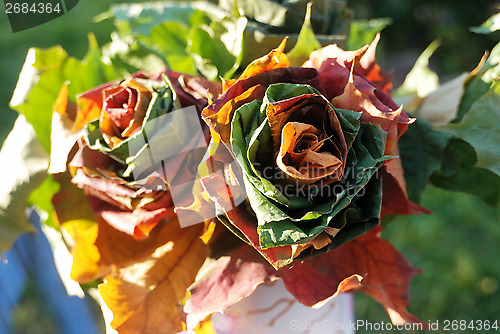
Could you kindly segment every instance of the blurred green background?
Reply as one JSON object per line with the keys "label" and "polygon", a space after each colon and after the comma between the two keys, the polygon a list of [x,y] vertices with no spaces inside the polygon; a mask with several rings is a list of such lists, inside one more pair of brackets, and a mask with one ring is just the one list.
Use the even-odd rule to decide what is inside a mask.
{"label": "blurred green background", "polygon": [[[500,320],[500,268],[497,251],[500,240],[500,210],[488,207],[479,200],[473,197],[429,187],[422,196],[422,204],[435,213],[425,216],[399,217],[388,226],[383,235],[403,253],[413,265],[423,270],[412,282],[410,311],[425,321],[437,319],[475,320],[480,319]],[[438,37],[443,44],[432,58],[431,67],[445,80],[475,67],[485,50],[491,49],[500,39],[499,32],[491,35],[477,35],[469,31],[469,27],[479,25],[498,10],[499,1],[415,0],[351,0],[347,3],[354,10],[354,19],[390,17],[393,23],[383,31],[377,60],[386,71],[394,68],[395,88],[400,84],[418,56],[429,43]],[[93,17],[107,9],[110,4],[124,1],[82,0],[73,10],[59,18],[40,26],[22,32],[12,33],[5,12],[0,13],[0,71],[2,79],[0,94],[0,144],[5,139],[17,115],[8,105],[28,49],[33,46],[46,47],[58,44],[63,46],[70,55],[81,58],[88,49],[87,34],[93,32],[101,45],[109,41],[112,28],[111,22],[94,22]],[[14,313],[15,333],[58,333],[52,315],[44,307],[31,283],[26,291],[23,301]],[[389,321],[382,307],[364,295],[358,293],[355,298],[356,318],[372,322]]]}

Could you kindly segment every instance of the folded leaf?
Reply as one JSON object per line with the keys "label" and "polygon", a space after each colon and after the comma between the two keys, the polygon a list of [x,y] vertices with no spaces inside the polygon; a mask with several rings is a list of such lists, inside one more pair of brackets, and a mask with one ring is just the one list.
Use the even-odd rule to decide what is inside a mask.
{"label": "folded leaf", "polygon": [[[243,176],[239,183],[243,183],[250,207],[224,210],[226,218],[236,234],[241,234],[277,268],[291,262],[295,256],[311,256],[313,252],[304,252],[302,246],[306,244],[324,252],[364,233],[377,224],[380,214],[381,180],[369,181],[387,157],[384,156],[386,135],[380,128],[368,123],[360,122],[361,112],[333,108],[327,100],[312,86],[293,83],[302,80],[317,84],[316,70],[311,68],[291,68],[266,70],[267,65],[277,61],[263,57],[248,67],[249,76],[234,82],[221,97],[203,111],[202,115],[213,131],[213,140],[220,139],[224,145],[217,145],[222,149],[228,149],[241,168]],[[314,146],[311,153],[331,153],[340,163],[331,174],[329,170],[321,180],[310,178],[302,184],[294,184],[290,165],[284,165],[291,163],[297,171],[306,165],[298,158],[293,162],[294,156],[288,152],[293,145],[293,152]],[[219,182],[213,177],[200,178],[208,197],[222,208],[231,208],[229,201],[221,195],[232,192],[223,182]],[[292,144],[292,137],[283,132],[286,124],[308,124],[318,130],[296,139],[301,143]],[[279,174],[274,160],[281,149],[282,169],[288,176],[286,182]],[[211,157],[221,164],[228,163],[219,159],[218,149],[210,151]],[[331,244],[327,246],[329,238],[326,234],[320,235],[327,230],[331,232]],[[255,243],[253,230],[258,230],[259,242]],[[309,167],[322,171],[318,164],[312,165],[308,161]],[[271,248],[282,250],[271,255]],[[251,208],[251,212],[244,216],[243,211]],[[301,244],[301,249],[292,250]],[[252,76],[254,68],[258,74]],[[277,49],[270,53],[281,52]]]}
{"label": "folded leaf", "polygon": [[[238,80],[243,80],[274,69],[286,67],[289,67],[290,63],[285,53],[284,52],[286,44],[287,39],[286,38],[281,41],[279,46],[264,56],[255,60],[248,65],[240,76],[239,76]],[[236,82],[236,78],[235,80],[229,80],[224,83],[224,91],[226,91],[232,84]]]}
{"label": "folded leaf", "polygon": [[[205,122],[221,136],[222,142],[229,142],[230,130],[230,123],[233,117],[235,110],[244,104],[252,101],[262,96],[266,90],[268,85],[276,83],[292,81],[294,83],[303,84],[320,85],[317,71],[309,68],[277,68],[242,80],[234,81],[226,81],[225,86],[224,93],[211,104],[204,109],[202,113],[202,117]],[[252,71],[251,64],[248,71]]]}
{"label": "folded leaf", "polygon": [[359,50],[346,52],[335,45],[330,45],[311,53],[309,60],[304,63],[302,67],[312,67],[317,69],[322,85],[322,93],[331,102],[334,107],[350,110],[362,113],[362,121],[378,125],[388,134],[385,153],[390,155],[399,138],[413,121],[390,97],[390,90],[392,86],[389,75],[384,74],[375,60],[375,52],[380,37],[378,34],[370,45],[366,45]]}
{"label": "folded leaf", "polygon": [[[375,60],[377,46],[380,39],[380,34],[376,34],[370,39],[371,43],[369,45],[364,43],[356,51],[346,51],[334,44],[323,47],[310,53],[309,59],[301,66],[306,67],[312,67],[327,73],[327,78],[329,78],[328,72],[333,71],[334,75],[338,76],[337,81],[330,81],[329,86],[326,91],[329,98],[333,98],[341,93],[347,81],[348,71],[337,68],[336,64],[349,69],[354,66],[355,75],[359,75],[363,76],[374,85],[385,93],[389,95],[392,88],[391,78],[393,74],[385,74]],[[323,61],[326,63],[322,70]]]}
{"label": "folded leaf", "polygon": [[[349,242],[332,251],[300,262],[296,261],[292,267],[285,267],[276,272],[269,264],[264,262],[249,246],[241,245],[218,259],[207,263],[202,269],[202,274],[190,289],[191,295],[186,302],[184,310],[187,314],[188,329],[193,327],[206,316],[212,312],[223,312],[226,308],[249,295],[260,284],[282,278],[286,287],[298,301],[307,306],[320,307],[343,292],[354,291],[361,291],[371,296],[386,308],[394,324],[402,324],[408,322],[419,322],[421,321],[406,311],[409,301],[409,286],[411,278],[420,271],[411,266],[397,250],[379,236],[381,229],[375,228],[365,235]],[[216,237],[213,241],[215,247],[224,249]],[[232,244],[230,236],[225,242]]]}
{"label": "folded leaf", "polygon": [[[273,156],[272,152],[267,152],[272,145],[272,130],[274,123],[272,117],[268,116],[270,125],[253,122],[253,126],[259,125],[257,129],[251,129],[247,123],[256,118],[249,115],[260,113],[257,105],[247,104],[248,108],[241,108],[237,110],[233,119],[232,148],[237,160],[244,170],[244,180],[249,202],[257,217],[262,248],[266,248],[300,243],[309,241],[320,233],[331,223],[336,214],[346,207],[368,181],[381,163],[384,141],[383,134],[376,128],[366,123],[362,125],[363,130],[359,130],[353,145],[354,152],[351,159],[347,159],[346,167],[349,172],[348,178],[343,178],[340,187],[345,187],[344,193],[333,196],[334,191],[326,186],[318,188],[316,198],[314,190],[300,188],[290,194],[286,193],[287,187],[272,183],[263,176],[267,165],[262,157]],[[276,100],[295,101],[287,95],[301,97],[300,90],[304,93],[310,93],[308,86],[277,84],[269,87],[264,98],[264,103],[260,110],[267,110],[266,101],[274,101],[273,106],[278,104]],[[359,126],[359,114],[337,109],[336,113],[341,121],[339,127],[347,129]],[[324,128],[318,115],[314,121],[312,116],[306,121],[319,123],[318,128]],[[295,110],[284,108],[283,114]],[[245,133],[252,133],[252,137],[243,137]],[[335,183],[331,183],[331,188],[335,187]],[[274,201],[282,205],[277,206]],[[296,87],[292,91],[290,87]],[[311,101],[315,100],[310,96]]]}
{"label": "folded leaf", "polygon": [[[99,119],[94,118],[94,120],[86,126],[86,140],[91,149],[98,150],[112,157],[121,163],[125,163],[128,158],[139,153],[141,148],[146,144],[144,138],[153,138],[159,128],[163,127],[167,121],[159,122],[151,122],[154,120],[176,109],[180,109],[180,105],[176,97],[175,91],[170,81],[165,77],[165,81],[161,80],[148,80],[140,81],[151,91],[152,97],[145,106],[146,110],[138,131],[125,138],[114,145],[110,145],[104,137],[108,129],[104,123]],[[106,84],[85,93],[79,96],[79,100],[89,101],[93,101],[97,110],[98,108],[97,118],[107,113],[102,110],[103,106],[102,98],[95,100],[94,96],[103,94],[108,85]],[[86,111],[80,109],[79,114]]]}

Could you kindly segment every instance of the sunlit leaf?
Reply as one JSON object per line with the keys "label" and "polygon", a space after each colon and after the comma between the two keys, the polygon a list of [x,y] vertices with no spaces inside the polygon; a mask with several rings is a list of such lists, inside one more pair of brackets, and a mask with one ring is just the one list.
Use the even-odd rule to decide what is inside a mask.
{"label": "sunlit leaf", "polygon": [[[287,35],[297,35],[305,18],[306,7],[310,0],[285,1],[259,0],[221,0],[218,5],[229,13],[238,12],[247,17],[257,25],[252,25],[252,30],[256,29],[265,35],[275,34],[275,37],[281,36],[280,40]],[[348,35],[349,23],[352,14],[346,7],[346,1],[342,0],[315,0],[312,9],[312,26],[316,34],[327,35]]]}
{"label": "sunlit leaf", "polygon": [[479,26],[470,28],[470,30],[476,33],[481,34],[489,34],[496,31],[500,30],[500,13],[497,13],[486,20],[484,23]]}
{"label": "sunlit leaf", "polygon": [[19,116],[11,132],[4,142],[0,152],[0,182],[1,186],[0,197],[0,252],[8,250],[19,235],[25,232],[34,231],[33,227],[26,217],[25,208],[31,192],[40,185],[47,175],[46,171],[48,167],[48,156],[37,138],[32,126],[26,120],[23,116]]}
{"label": "sunlit leaf", "polygon": [[55,210],[55,218],[70,235],[74,245],[72,249],[73,261],[71,277],[81,283],[90,282],[109,273],[112,267],[119,268],[124,267],[148,257],[155,249],[164,244],[169,232],[165,225],[162,221],[152,230],[147,239],[143,240],[136,240],[131,236],[114,228],[107,223],[99,219],[94,212],[90,201],[98,201],[92,196],[88,196],[80,189],[71,182],[69,172],[53,176],[60,185],[59,191],[54,195],[52,200]]}
{"label": "sunlit leaf", "polygon": [[421,103],[417,110],[413,111],[413,115],[430,123],[435,126],[444,125],[449,123],[457,118],[460,103],[465,90],[465,83],[470,78],[470,74],[464,72],[463,74],[447,82],[423,98],[420,102]]}
{"label": "sunlit leaf", "polygon": [[45,220],[44,223],[54,228],[58,228],[53,216],[54,208],[51,200],[53,195],[59,190],[59,185],[54,179],[52,175],[48,175],[40,185],[35,189],[31,193],[28,199],[28,205],[36,205],[40,209],[44,211],[48,215]]}
{"label": "sunlit leaf", "polygon": [[128,59],[134,49],[150,56],[161,56],[165,61],[167,66],[172,70],[189,74],[194,74],[198,71],[211,80],[216,80],[219,76],[230,77],[239,66],[242,58],[243,36],[246,25],[246,17],[231,16],[213,4],[206,2],[163,2],[159,3],[124,4],[112,6],[104,16],[112,18],[117,26],[120,38],[115,37],[115,41],[123,40],[129,35],[138,41],[135,45],[132,40],[125,44],[121,43],[125,51],[119,51],[120,44],[115,43],[115,50],[109,49],[114,58],[119,57],[123,67],[132,66],[138,62],[134,59],[132,64]]}
{"label": "sunlit leaf", "polygon": [[[69,96],[74,96],[79,93],[103,83],[118,78],[112,66],[102,63],[101,54],[94,37],[90,34],[89,39],[90,49],[82,61],[69,56],[61,47],[54,47],[46,50],[35,48],[29,50],[17,87],[10,104],[12,108],[25,116],[28,121],[32,124],[39,139],[46,151],[50,152],[50,138],[53,107],[61,88],[65,82],[69,80],[68,91]],[[26,91],[26,85],[32,80],[37,83]]]}
{"label": "sunlit leaf", "polygon": [[466,85],[464,94],[463,94],[456,119],[452,122],[456,123],[460,122],[463,116],[469,111],[471,107],[478,99],[489,91],[493,83],[497,81],[500,75],[500,43],[498,43],[491,51],[483,66]]}
{"label": "sunlit leaf", "polygon": [[308,59],[311,52],[321,47],[321,45],[316,38],[311,24],[311,9],[312,3],[309,3],[307,7],[306,15],[296,43],[294,47],[287,54],[289,61],[291,66],[300,66]]}
{"label": "sunlit leaf", "polygon": [[175,71],[193,75],[197,74],[196,69],[196,65],[192,57],[188,57],[186,50],[188,46],[188,41],[189,27],[185,24],[181,22],[176,22],[168,21],[157,26],[152,29],[149,36],[140,38],[144,44],[149,45],[156,50],[164,57],[169,68]]}
{"label": "sunlit leaf", "polygon": [[112,327],[122,334],[133,333],[155,334],[160,333],[176,333],[182,330],[182,311],[180,305],[186,294],[186,290],[194,281],[196,274],[208,255],[206,245],[200,240],[203,225],[198,225],[181,229],[175,219],[166,224],[169,232],[164,240],[164,245],[159,247],[150,257],[142,261],[138,261],[130,266],[119,270],[115,273],[104,278],[104,282],[99,288],[102,297],[107,306],[113,313]]}
{"label": "sunlit leaf", "polygon": [[207,318],[198,324],[194,330],[194,333],[199,334],[217,334],[212,323],[212,321],[210,317]]}
{"label": "sunlit leaf", "polygon": [[[131,34],[134,36],[148,36],[153,28],[164,22],[180,22],[189,23],[190,17],[196,9],[196,5],[194,6],[187,2],[183,3],[171,2],[147,2],[149,3],[118,4],[110,7],[109,11],[101,14],[100,19],[110,18],[115,21],[118,30],[126,34]],[[210,8],[214,5],[207,4]]]}
{"label": "sunlit leaf", "polygon": [[191,28],[188,37],[188,42],[189,46],[187,50],[193,57],[198,69],[208,79],[215,80],[219,75],[229,79],[239,66],[242,57],[243,39],[243,34],[247,20],[243,17],[237,17],[235,18],[226,18],[219,22],[213,22],[212,24]]}
{"label": "sunlit leaf", "polygon": [[195,27],[190,30],[189,40],[190,44],[188,51],[193,54],[197,67],[204,76],[211,80],[215,80],[219,74],[224,74],[231,69],[235,61],[235,57],[228,52],[221,40],[216,37],[217,36],[212,37],[212,33],[210,27]]}
{"label": "sunlit leaf", "polygon": [[82,135],[82,131],[74,131],[75,127],[75,121],[84,122],[84,117],[78,117],[79,113],[77,115],[77,103],[70,101],[68,94],[68,81],[62,87],[54,105],[54,113],[52,118],[51,133],[51,147],[50,154],[51,156],[49,169],[49,173],[54,174],[66,171],[68,160],[68,156],[72,148],[76,142]]}
{"label": "sunlit leaf", "polygon": [[[407,75],[403,84],[393,93],[398,96],[412,95],[414,94],[418,97],[423,97],[439,87],[439,78],[437,74],[429,68],[429,60],[432,55],[439,46],[441,42],[437,41],[433,41],[422,53],[416,61],[412,69]],[[408,106],[408,103],[404,104]]]}
{"label": "sunlit leaf", "polygon": [[108,59],[112,62],[115,69],[124,77],[141,70],[150,73],[154,73],[162,71],[166,66],[166,60],[150,47],[145,45],[136,38],[126,35],[122,36],[115,32],[111,33],[111,42],[103,46],[102,50],[104,59]]}

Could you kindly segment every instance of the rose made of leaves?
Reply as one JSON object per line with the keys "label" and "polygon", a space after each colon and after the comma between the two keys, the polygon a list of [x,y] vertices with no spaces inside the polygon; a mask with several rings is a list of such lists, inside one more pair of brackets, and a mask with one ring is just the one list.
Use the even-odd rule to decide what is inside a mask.
{"label": "rose made of leaves", "polygon": [[380,126],[387,134],[387,140],[385,152],[395,158],[384,162],[379,174],[383,177],[383,198],[381,215],[402,215],[431,212],[409,200],[406,191],[406,185],[398,149],[397,142],[413,121],[390,97],[390,92],[392,87],[391,75],[382,72],[375,60],[376,48],[381,36],[377,34],[371,44],[354,51],[345,51],[335,45],[330,45],[312,52],[303,66],[317,68],[321,83],[325,88],[324,92],[328,99],[337,107],[362,112],[362,120]]}
{"label": "rose made of leaves", "polygon": [[[131,162],[129,158],[132,152],[131,146],[148,146],[142,136],[154,137],[155,133],[146,133],[147,129],[159,117],[181,107],[175,96],[175,91],[166,77],[152,80],[141,74],[116,84],[102,86],[78,96],[78,100],[91,100],[99,109],[99,118],[86,125],[85,141],[80,142],[78,151],[69,166],[73,176],[72,182],[92,195],[90,202],[95,212],[103,219],[115,228],[139,239],[145,239],[160,220],[174,215],[171,196],[166,190],[166,178],[154,168],[139,176],[130,174]],[[99,95],[99,99],[92,99]],[[133,150],[139,152],[140,148]]]}
{"label": "rose made of leaves", "polygon": [[[63,120],[66,128],[76,130],[77,140],[67,158],[67,172],[56,174],[62,189],[54,198],[57,217],[63,226],[71,230],[75,244],[73,249],[74,261],[72,277],[81,282],[87,282],[102,276],[110,265],[121,267],[132,263],[164,243],[163,230],[170,224],[177,224],[170,184],[176,178],[184,178],[195,173],[190,163],[183,160],[172,165],[168,164],[169,155],[163,156],[164,150],[155,150],[153,146],[170,148],[165,138],[172,138],[183,141],[186,149],[199,142],[206,143],[207,131],[181,134],[176,132],[176,124],[170,115],[194,114],[194,122],[200,125],[199,112],[213,96],[208,91],[218,94],[220,86],[204,79],[171,72],[166,72],[159,75],[136,74],[119,82],[107,83],[78,95],[74,104],[64,93],[64,87],[54,108],[63,116],[55,118],[54,125]],[[96,257],[78,257],[81,252],[89,247],[96,248]],[[72,203],[72,198],[78,198],[80,210],[67,211],[68,203]],[[92,238],[84,238],[89,227],[94,230]],[[53,157],[58,155],[56,140],[53,140]],[[91,224],[75,224],[71,222],[82,221],[95,222]],[[113,243],[113,247],[108,246],[109,241]],[[168,166],[168,175],[164,169]]]}
{"label": "rose made of leaves", "polygon": [[[225,212],[220,220],[259,251],[277,268],[289,263],[295,258],[303,258],[330,250],[367,232],[379,223],[382,198],[382,178],[376,173],[387,157],[390,132],[365,115],[368,111],[356,106],[345,106],[334,98],[342,94],[342,89],[334,97],[331,88],[344,80],[343,72],[336,79],[335,72],[327,68],[328,81],[317,68],[289,68],[283,45],[266,56],[253,62],[237,80],[225,82],[226,91],[202,112],[202,116],[212,130],[214,144],[220,141],[219,150],[227,149],[237,162],[242,171],[241,185],[247,197],[245,203]],[[204,177],[202,181],[209,197],[221,207],[224,200],[212,177]],[[380,119],[391,129],[398,124],[398,118],[384,117],[384,110],[379,110]],[[357,72],[359,77],[385,100],[391,99]],[[212,151],[212,159],[218,160],[218,152]],[[231,179],[230,171],[226,168],[226,179]],[[366,96],[365,106],[373,102]],[[356,70],[351,68],[351,80]],[[346,80],[344,88],[350,84]]]}
{"label": "rose made of leaves", "polygon": [[107,88],[102,91],[103,99],[102,109],[99,120],[99,126],[104,140],[110,148],[117,146],[120,142],[137,132],[141,127],[152,98],[152,91],[139,82],[135,78],[130,78],[116,85]]}

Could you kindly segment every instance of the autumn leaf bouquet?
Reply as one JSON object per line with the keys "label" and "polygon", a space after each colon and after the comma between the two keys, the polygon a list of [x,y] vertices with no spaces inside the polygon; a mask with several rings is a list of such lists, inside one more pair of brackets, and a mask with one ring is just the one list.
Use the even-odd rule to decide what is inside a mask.
{"label": "autumn leaf bouquet", "polygon": [[[391,76],[384,73],[374,59],[380,35],[358,50],[346,51],[336,44],[320,43],[314,34],[309,5],[293,50],[288,51],[286,37],[273,49],[258,50],[263,56],[246,63],[243,54],[256,45],[249,35],[270,25],[240,14],[225,12],[223,8],[195,1],[185,4],[144,5],[140,14],[125,5],[112,8],[118,29],[111,43],[101,49],[91,36],[89,53],[83,61],[68,56],[60,47],[30,50],[11,104],[25,117],[17,122],[31,123],[32,129],[23,143],[24,158],[38,157],[41,163],[27,173],[31,176],[17,178],[25,200],[48,213],[44,222],[61,233],[61,238],[72,256],[71,278],[89,288],[98,288],[103,309],[112,315],[107,324],[119,333],[175,333],[185,330],[206,333],[211,316],[250,296],[259,285],[280,280],[297,301],[307,306],[320,307],[343,292],[363,291],[385,307],[394,325],[421,321],[407,311],[410,279],[419,272],[387,241],[381,238],[381,220],[400,215],[431,212],[415,203],[426,181],[461,190],[463,178],[481,173],[488,182],[499,182],[495,171],[475,164],[482,152],[475,153],[471,141],[460,136],[460,127],[445,132],[409,115],[392,97]],[[460,81],[462,106],[484,98],[498,100],[498,86],[491,72],[499,70],[492,53],[485,63]],[[406,82],[406,98],[415,114],[424,113],[427,96],[417,96]],[[19,206],[9,205],[7,215],[21,215]],[[498,203],[497,193],[483,195],[486,201]],[[457,107],[449,121],[467,114]],[[435,148],[427,157],[421,145]],[[483,95],[471,97],[478,87],[484,90]],[[454,166],[446,161],[452,155]]]}

